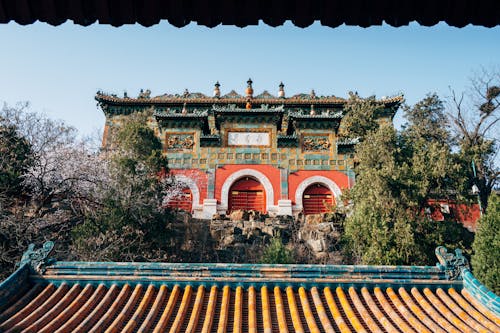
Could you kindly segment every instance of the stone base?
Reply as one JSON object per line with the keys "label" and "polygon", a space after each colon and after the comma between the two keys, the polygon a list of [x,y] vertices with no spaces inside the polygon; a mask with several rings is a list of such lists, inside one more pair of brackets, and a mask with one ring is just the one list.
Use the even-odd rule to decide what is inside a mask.
{"label": "stone base", "polygon": [[197,205],[199,206],[193,206],[193,208],[192,217],[196,219],[205,219],[203,210],[203,206]]}
{"label": "stone base", "polygon": [[278,200],[277,212],[276,215],[281,216],[292,216],[292,201],[290,200]]}
{"label": "stone base", "polygon": [[217,200],[215,199],[205,199],[204,198],[202,211],[199,218],[206,219],[212,219],[212,218],[217,212]]}

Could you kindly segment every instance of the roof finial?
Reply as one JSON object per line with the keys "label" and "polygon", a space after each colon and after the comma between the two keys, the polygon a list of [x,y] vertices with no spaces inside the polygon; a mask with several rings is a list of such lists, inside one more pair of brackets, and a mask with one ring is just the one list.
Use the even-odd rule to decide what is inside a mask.
{"label": "roof finial", "polygon": [[278,97],[280,98],[284,98],[285,96],[284,86],[283,82],[280,82],[279,87]]}
{"label": "roof finial", "polygon": [[215,86],[214,88],[213,95],[214,97],[219,98],[220,96],[220,83],[217,81],[214,86]]}
{"label": "roof finial", "polygon": [[316,98],[316,95],[314,89],[312,89],[310,95],[310,96],[312,99]]}
{"label": "roof finial", "polygon": [[248,98],[252,98],[253,96],[253,91],[252,84],[253,82],[250,77],[247,82],[246,94]]}

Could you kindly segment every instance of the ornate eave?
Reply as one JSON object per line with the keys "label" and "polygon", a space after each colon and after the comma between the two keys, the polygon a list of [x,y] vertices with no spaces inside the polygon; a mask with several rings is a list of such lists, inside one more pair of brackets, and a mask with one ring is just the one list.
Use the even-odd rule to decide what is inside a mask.
{"label": "ornate eave", "polygon": [[200,146],[205,147],[215,147],[220,146],[222,140],[221,139],[220,135],[204,134],[203,133],[200,137]]}
{"label": "ornate eave", "polygon": [[155,112],[154,115],[160,127],[167,128],[202,128],[202,129],[207,127],[207,112],[191,113],[184,114],[180,113]]}
{"label": "ornate eave", "polygon": [[336,131],[338,130],[342,116],[336,115],[310,115],[290,114],[290,119],[294,127],[300,129],[333,129]]}
{"label": "ornate eave", "polygon": [[277,128],[281,129],[281,122],[284,112],[285,112],[283,107],[268,107],[263,105],[259,108],[252,109],[240,108],[233,104],[232,105],[221,107],[214,106],[210,112],[214,115],[217,127],[220,128],[220,124],[224,122],[235,123],[261,123],[276,124]]}
{"label": "ornate eave", "polygon": [[[265,93],[252,97],[245,97],[238,94],[230,96],[229,94],[221,97],[210,97],[200,93],[192,93],[184,95],[172,95],[170,94],[153,97],[140,97],[136,98],[126,97],[119,97],[114,94],[106,94],[99,91],[96,95],[95,99],[102,105],[108,104],[123,105],[169,105],[182,106],[185,102],[189,105],[197,105],[209,107],[213,105],[218,105],[222,106],[226,105],[235,104],[242,108],[249,99],[253,105],[267,104],[271,106],[277,106],[282,105],[290,107],[300,107],[314,105],[324,107],[337,108],[341,107],[346,103],[346,99],[334,96],[320,96],[312,97],[307,94],[301,94],[290,97],[276,97]],[[403,96],[399,95],[389,98],[385,98],[380,100],[387,108],[403,102]]]}
{"label": "ornate eave", "polygon": [[299,140],[297,136],[295,135],[277,135],[277,143],[278,147],[298,147],[299,145]]}
{"label": "ornate eave", "polygon": [[230,25],[240,27],[264,24],[274,27],[283,25],[287,22],[301,28],[307,27],[315,23],[330,27],[345,25],[364,27],[377,26],[385,24],[395,27],[405,26],[415,22],[423,26],[432,26],[442,22],[455,27],[464,27],[470,24],[491,27],[500,25],[499,4],[497,0],[467,1],[402,1],[374,0],[365,2],[332,0],[328,1],[296,1],[292,3],[286,3],[281,0],[268,0],[264,2],[243,2],[229,3],[207,0],[195,0],[183,2],[181,7],[178,0],[151,1],[137,0],[122,1],[102,0],[97,1],[83,0],[65,0],[45,2],[13,1],[1,0],[0,5],[0,24],[14,21],[21,25],[32,24],[39,21],[54,25],[59,25],[69,20],[76,24],[86,26],[96,23],[110,25],[117,27],[126,24],[140,24],[147,27],[167,22],[176,27],[197,24],[212,28],[221,25]]}

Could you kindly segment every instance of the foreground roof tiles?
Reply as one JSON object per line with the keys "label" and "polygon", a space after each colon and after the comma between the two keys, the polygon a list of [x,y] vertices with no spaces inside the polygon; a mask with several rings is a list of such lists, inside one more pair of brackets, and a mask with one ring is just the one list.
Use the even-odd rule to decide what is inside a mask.
{"label": "foreground roof tiles", "polygon": [[336,331],[347,332],[361,331],[372,332],[386,331],[391,332],[433,332],[500,331],[500,319],[473,300],[472,296],[465,290],[459,291],[452,287],[433,290],[429,288],[331,287],[294,288],[290,286],[285,288],[263,286],[259,288],[252,287],[208,286],[176,285],[172,287],[137,284],[112,285],[106,288],[105,284],[87,285],[62,283],[58,286],[51,283],[45,285],[35,284],[14,303],[4,310],[0,316],[0,328],[6,332],[164,332],[328,332]]}
{"label": "foreground roof tiles", "polygon": [[[197,264],[47,262],[40,265],[39,257],[34,261],[24,261],[20,269],[0,285],[0,332],[252,332],[496,332],[500,332],[500,299],[474,279],[468,268],[450,265],[454,259],[435,266],[341,266]],[[456,269],[460,270],[461,277],[454,279]]]}

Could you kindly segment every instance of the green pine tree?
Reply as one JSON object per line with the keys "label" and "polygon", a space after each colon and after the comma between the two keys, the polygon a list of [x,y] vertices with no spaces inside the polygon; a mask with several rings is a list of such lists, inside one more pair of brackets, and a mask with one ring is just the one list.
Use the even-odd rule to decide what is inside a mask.
{"label": "green pine tree", "polygon": [[[460,167],[460,162],[455,159],[452,153],[443,104],[436,95],[430,95],[412,107],[405,107],[405,116],[409,121],[400,133],[390,124],[383,123],[376,127],[365,127],[365,138],[356,148],[357,157],[359,162],[355,168],[357,182],[348,195],[353,203],[353,210],[346,220],[344,239],[347,245],[346,249],[353,262],[367,264],[418,265],[435,263],[434,248],[440,245],[447,245],[453,247],[470,248],[470,237],[466,229],[452,221],[434,222],[424,213],[429,200],[433,198],[446,199],[457,183],[454,174]],[[355,109],[369,108],[360,113],[367,113],[375,107],[361,100]]]}
{"label": "green pine tree", "polygon": [[498,295],[500,295],[500,197],[496,194],[490,195],[487,211],[480,219],[474,242],[472,246],[474,253],[471,261],[474,274],[482,283],[492,290]]}

